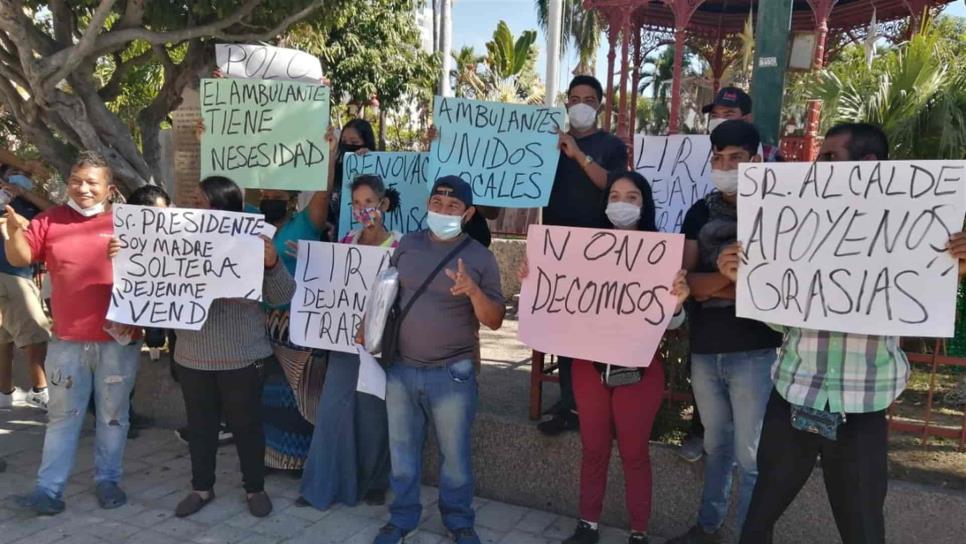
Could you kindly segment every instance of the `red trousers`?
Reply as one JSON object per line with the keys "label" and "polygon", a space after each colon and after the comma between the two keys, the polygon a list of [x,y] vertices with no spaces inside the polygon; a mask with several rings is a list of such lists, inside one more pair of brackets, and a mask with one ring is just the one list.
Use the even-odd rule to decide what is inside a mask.
{"label": "red trousers", "polygon": [[602,511],[613,440],[616,436],[625,479],[626,506],[630,519],[631,531],[647,532],[651,509],[652,479],[649,451],[649,440],[653,423],[661,403],[664,386],[664,370],[661,360],[656,358],[644,371],[643,379],[635,384],[609,388],[603,385],[600,374],[591,362],[579,360],[573,362],[573,387],[578,410],[582,448],[580,487],[580,518],[586,521],[598,523]]}

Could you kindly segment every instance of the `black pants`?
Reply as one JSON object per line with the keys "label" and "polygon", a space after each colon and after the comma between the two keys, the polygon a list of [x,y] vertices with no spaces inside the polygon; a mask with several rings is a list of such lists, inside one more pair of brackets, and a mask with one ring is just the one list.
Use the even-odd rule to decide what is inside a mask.
{"label": "black pants", "polygon": [[790,423],[790,404],[773,390],[765,415],[757,456],[759,473],[739,544],[765,544],[770,542],[773,527],[807,481],[814,467],[817,456],[821,455],[824,481],[836,524],[844,544],[881,544],[885,542],[883,506],[887,492],[887,422],[884,411],[861,414],[848,414],[846,422],[838,428],[838,440],[832,441],[815,434],[797,430]]}
{"label": "black pants", "polygon": [[249,493],[263,491],[265,470],[265,441],[261,418],[261,400],[262,382],[259,369],[252,365],[239,370],[207,371],[190,369],[179,365],[177,371],[184,399],[188,422],[189,448],[192,465],[192,488],[197,491],[207,491],[212,489],[215,483],[215,471],[220,423],[224,420],[232,433],[241,465],[244,489]]}
{"label": "black pants", "polygon": [[560,391],[560,401],[557,407],[559,414],[567,414],[577,409],[573,388],[572,368],[573,358],[569,357],[557,356]]}

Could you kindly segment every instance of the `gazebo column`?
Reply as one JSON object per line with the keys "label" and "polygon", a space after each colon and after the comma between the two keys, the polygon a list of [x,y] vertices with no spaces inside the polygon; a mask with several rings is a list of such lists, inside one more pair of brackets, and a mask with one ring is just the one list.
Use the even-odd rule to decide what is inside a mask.
{"label": "gazebo column", "polygon": [[617,31],[611,19],[607,30],[609,47],[607,57],[607,69],[606,90],[603,128],[607,131],[611,131],[612,121],[614,86],[614,74],[616,54]]}
{"label": "gazebo column", "polygon": [[629,132],[631,139],[636,132],[636,128],[638,98],[640,91],[639,87],[641,78],[640,68],[644,61],[642,38],[642,28],[638,25],[634,30],[635,41],[634,54],[635,61],[633,68],[631,90],[631,99],[629,123]]}
{"label": "gazebo column", "polygon": [[631,143],[628,114],[629,99],[628,101],[628,83],[630,67],[629,65],[631,44],[630,35],[631,29],[630,14],[629,10],[625,10],[621,17],[621,56],[620,79],[620,96],[619,101],[617,135],[627,144]]}
{"label": "gazebo column", "polygon": [[933,0],[903,0],[903,3],[910,12],[911,20],[909,31],[910,35],[914,35],[919,32],[920,27],[926,9],[934,3]]}
{"label": "gazebo column", "polygon": [[681,80],[684,49],[685,47],[686,29],[694,12],[705,0],[664,0],[665,4],[673,11],[675,20],[675,44],[671,101],[669,125],[668,130],[669,134],[676,134],[679,129],[680,121],[681,89]]}
{"label": "gazebo column", "polygon": [[[823,69],[824,65],[826,44],[829,29],[828,22],[831,12],[838,0],[808,0],[813,10],[816,23],[816,44],[813,58],[812,69],[816,71]],[[820,123],[821,101],[817,100],[809,100],[807,109],[805,133],[803,144],[804,159],[810,161],[816,158],[816,145]]]}

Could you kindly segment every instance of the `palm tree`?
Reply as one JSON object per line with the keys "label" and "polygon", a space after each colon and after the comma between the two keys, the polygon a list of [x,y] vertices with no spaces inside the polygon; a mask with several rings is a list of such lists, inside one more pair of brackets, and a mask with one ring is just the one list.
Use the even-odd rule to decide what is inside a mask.
{"label": "palm tree", "polygon": [[484,62],[485,58],[477,54],[472,46],[463,46],[458,53],[452,53],[454,61],[454,69],[449,73],[454,83],[454,92],[456,97],[477,99],[485,92],[485,85],[478,74],[480,65]]}
{"label": "palm tree", "polygon": [[[574,75],[584,74],[591,75],[595,73],[597,50],[599,46],[602,27],[600,19],[595,11],[585,9],[581,0],[563,0],[561,41],[562,45],[561,54],[573,50],[577,51],[579,60],[577,67],[573,71]],[[535,0],[538,20],[542,30],[546,33],[548,29],[549,9],[549,0]]]}

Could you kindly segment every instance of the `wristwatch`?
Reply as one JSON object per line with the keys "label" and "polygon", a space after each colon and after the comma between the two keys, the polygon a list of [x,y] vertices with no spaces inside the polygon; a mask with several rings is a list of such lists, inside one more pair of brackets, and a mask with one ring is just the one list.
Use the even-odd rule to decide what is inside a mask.
{"label": "wristwatch", "polygon": [[593,157],[588,154],[584,158],[583,162],[583,166],[587,166],[595,162],[593,158]]}

